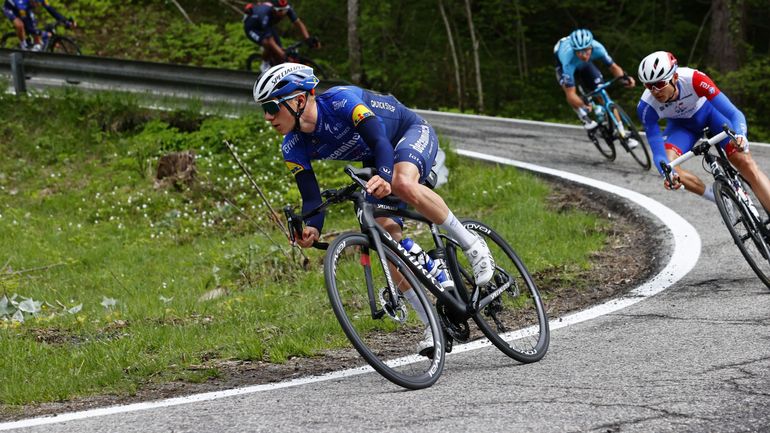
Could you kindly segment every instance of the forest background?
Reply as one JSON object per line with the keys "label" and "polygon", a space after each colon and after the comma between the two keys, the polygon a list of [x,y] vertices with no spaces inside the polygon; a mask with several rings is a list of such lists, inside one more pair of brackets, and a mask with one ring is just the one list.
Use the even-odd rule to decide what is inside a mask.
{"label": "forest background", "polygon": [[[766,0],[638,0],[632,1],[546,0],[535,1],[515,0],[294,0],[289,2],[312,34],[322,40],[322,49],[304,51],[339,78],[372,89],[394,94],[407,105],[425,109],[454,110],[500,116],[551,121],[576,122],[555,80],[553,44],[579,26],[590,29],[618,64],[635,77],[639,61],[653,50],[672,51],[682,65],[698,68],[713,77],[720,88],[746,113],[751,140],[770,141],[770,51],[770,11]],[[235,69],[243,69],[248,55],[260,49],[244,36],[241,11],[246,2],[237,0],[63,0],[53,3],[67,16],[75,16],[81,27],[75,32],[86,54]],[[629,90],[617,88],[610,93],[632,112],[643,89],[639,86]],[[286,46],[301,35],[286,19],[277,25]]]}

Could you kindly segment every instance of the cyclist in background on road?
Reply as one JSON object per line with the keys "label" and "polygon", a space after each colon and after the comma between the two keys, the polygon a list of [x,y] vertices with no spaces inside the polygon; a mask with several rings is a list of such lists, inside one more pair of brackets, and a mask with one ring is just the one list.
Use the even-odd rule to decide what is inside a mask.
{"label": "cyclist in background on road", "polygon": [[[58,21],[62,21],[67,29],[77,27],[74,21],[68,20],[53,7],[49,4],[48,0],[4,0],[3,9],[3,13],[12,23],[20,42],[20,48],[24,50],[31,50],[38,51],[42,49],[42,42],[43,32],[37,28],[37,21],[34,13],[34,9],[41,5]],[[27,36],[31,36],[33,40],[32,44],[27,41]]]}
{"label": "cyclist in background on road", "polygon": [[[719,145],[724,149],[729,160],[749,183],[765,209],[770,209],[770,181],[760,169],[749,153],[749,142],[747,138],[747,126],[745,116],[714,83],[706,74],[694,69],[678,66],[677,59],[670,52],[658,51],[647,55],[639,65],[638,76],[646,89],[643,93],[637,109],[638,116],[645,130],[653,155],[653,162],[663,176],[660,161],[668,162],[689,151],[702,135],[703,127],[709,127],[712,136],[720,133],[725,123],[736,133],[736,142],[726,139]],[[664,180],[664,186],[668,189],[678,189],[683,186],[688,190],[714,202],[713,188],[707,188],[698,177],[680,166],[672,174],[673,185]],[[666,127],[662,134],[658,126],[659,118],[667,119]]]}
{"label": "cyclist in background on road", "polygon": [[[576,86],[579,86],[582,93],[589,93],[604,82],[602,74],[593,61],[602,60],[614,77],[624,77],[626,87],[632,87],[636,84],[633,78],[625,74],[624,70],[612,59],[603,45],[594,38],[592,33],[586,29],[576,29],[568,36],[561,39],[554,45],[554,51],[557,81],[565,93],[567,102],[573,109],[583,123],[585,129],[590,131],[599,125],[587,115],[592,109],[577,92]],[[629,139],[629,148],[638,146],[637,140]]]}
{"label": "cyclist in background on road", "polygon": [[[407,108],[391,95],[382,95],[351,86],[336,86],[316,97],[314,89],[318,82],[311,67],[294,63],[286,63],[269,68],[256,80],[253,92],[255,101],[263,107],[265,119],[284,137],[282,151],[286,165],[294,177],[303,201],[303,214],[322,203],[319,186],[310,161],[325,159],[349,161],[362,161],[365,166],[377,168],[377,174],[368,181],[366,190],[369,201],[376,202],[392,193],[443,229],[460,244],[473,268],[475,281],[480,286],[488,283],[492,277],[495,265],[486,242],[480,237],[469,231],[460,223],[437,193],[421,183],[428,177],[438,150],[438,138],[432,127],[418,115]],[[325,216],[321,214],[307,220],[303,233],[297,235],[297,243],[306,249],[319,239]],[[423,323],[427,324],[427,316],[414,291],[403,278],[396,283]],[[398,242],[402,239],[402,220],[382,217],[376,220]],[[426,328],[425,336],[418,346],[418,352],[422,353],[433,346],[430,328]]]}
{"label": "cyclist in background on road", "polygon": [[244,30],[248,38],[257,44],[263,47],[263,62],[261,68],[261,73],[271,66],[287,61],[280,39],[274,27],[283,17],[288,16],[291,21],[300,32],[307,45],[313,48],[320,48],[320,43],[317,38],[311,37],[306,27],[288,3],[288,0],[273,0],[255,4],[249,3],[244,8]]}

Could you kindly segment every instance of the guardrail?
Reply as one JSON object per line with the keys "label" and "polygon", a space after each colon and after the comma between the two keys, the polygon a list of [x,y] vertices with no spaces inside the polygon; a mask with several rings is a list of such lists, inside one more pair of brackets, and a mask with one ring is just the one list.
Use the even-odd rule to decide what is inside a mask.
{"label": "guardrail", "polygon": [[[89,56],[82,56],[0,49],[0,74],[11,75],[11,55],[19,52],[22,56],[23,68],[28,84],[44,86],[74,86],[91,89],[107,89],[149,93],[173,96],[196,98],[208,101],[223,101],[241,103],[252,103],[252,87],[258,74],[254,72],[189,66]],[[342,82],[321,82],[322,89]]]}

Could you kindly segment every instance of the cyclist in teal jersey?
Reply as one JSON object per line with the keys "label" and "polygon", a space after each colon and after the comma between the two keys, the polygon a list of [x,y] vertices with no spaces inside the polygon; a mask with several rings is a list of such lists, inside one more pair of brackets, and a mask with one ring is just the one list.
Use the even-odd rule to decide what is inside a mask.
{"label": "cyclist in teal jersey", "polygon": [[588,93],[604,82],[602,74],[593,62],[598,60],[604,63],[614,77],[624,77],[626,87],[633,87],[635,83],[633,77],[628,76],[620,66],[614,62],[603,45],[594,38],[592,33],[586,29],[577,29],[568,36],[558,41],[554,47],[554,52],[556,67],[556,77],[566,96],[567,103],[572,107],[587,130],[592,130],[599,125],[588,116],[591,108],[577,92],[578,85],[583,93]]}
{"label": "cyclist in teal jersey", "polygon": [[[451,212],[442,198],[434,191],[421,183],[429,174],[438,150],[438,140],[435,132],[429,124],[390,95],[382,95],[353,86],[333,87],[317,97],[314,89],[318,82],[311,67],[294,63],[285,63],[270,68],[257,79],[254,86],[254,99],[264,109],[264,118],[284,137],[282,151],[287,166],[294,177],[303,200],[303,213],[321,204],[320,190],[311,164],[312,160],[326,159],[364,162],[365,166],[376,167],[378,173],[368,181],[366,191],[374,202],[392,194],[410,205],[427,218],[436,223],[460,244],[473,268],[475,282],[480,286],[488,283],[494,272],[494,261],[484,240],[466,229]],[[297,234],[297,243],[306,249],[319,239],[323,224],[322,213],[308,220],[302,234]],[[399,242],[402,238],[402,229],[400,220],[379,217],[377,222]],[[398,286],[425,324],[426,316],[412,288],[402,284]],[[433,345],[429,328],[421,345]]]}

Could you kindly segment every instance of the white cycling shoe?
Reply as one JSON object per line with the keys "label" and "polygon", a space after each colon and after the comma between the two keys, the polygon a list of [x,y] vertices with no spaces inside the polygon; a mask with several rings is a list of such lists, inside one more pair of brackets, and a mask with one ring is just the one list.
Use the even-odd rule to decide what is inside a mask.
{"label": "white cycling shoe", "polygon": [[464,251],[465,254],[473,268],[475,282],[477,286],[484,286],[490,281],[493,275],[495,267],[495,263],[490,251],[484,239],[476,233],[471,232],[477,239],[471,246],[471,247]]}
{"label": "white cycling shoe", "polygon": [[632,138],[630,138],[627,140],[627,144],[629,149],[633,149],[637,148],[640,144],[639,143],[636,139]]}
{"label": "white cycling shoe", "polygon": [[598,123],[596,121],[592,120],[588,121],[590,122],[584,122],[584,124],[583,126],[585,130],[590,131],[598,127]]}
{"label": "white cycling shoe", "polygon": [[417,343],[417,351],[419,355],[427,357],[432,358],[434,350],[434,345],[432,333],[431,329],[428,325],[424,331],[423,339]]}

